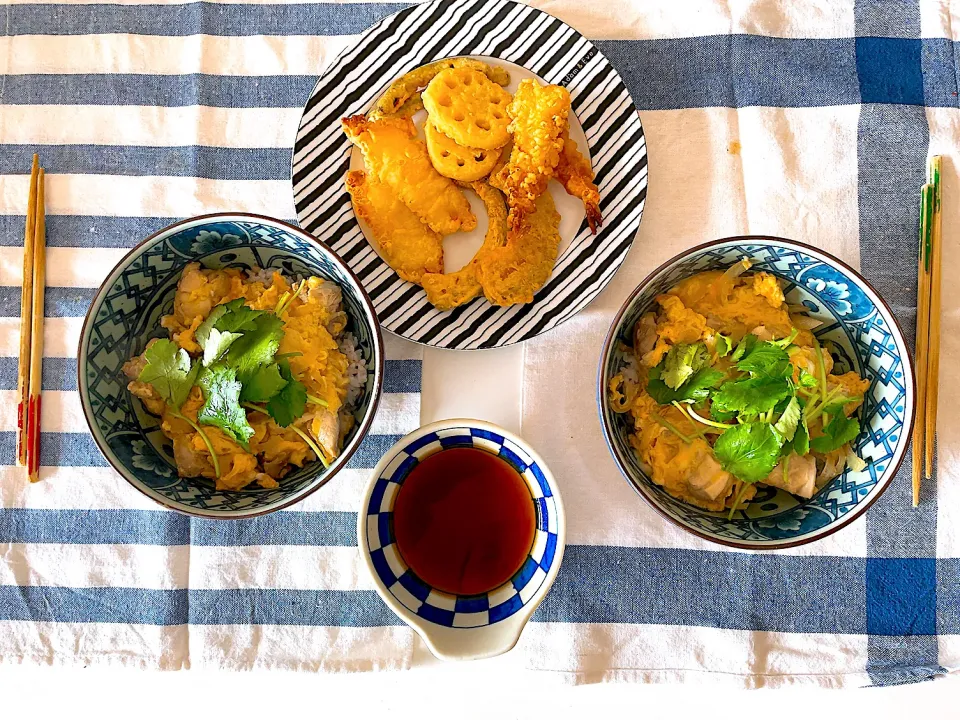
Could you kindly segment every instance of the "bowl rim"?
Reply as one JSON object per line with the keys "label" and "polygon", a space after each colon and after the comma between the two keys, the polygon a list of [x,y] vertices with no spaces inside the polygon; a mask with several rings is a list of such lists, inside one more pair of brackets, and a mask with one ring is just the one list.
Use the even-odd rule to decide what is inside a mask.
{"label": "bowl rim", "polygon": [[[290,223],[265,215],[240,211],[203,214],[183,219],[159,229],[135,245],[116,262],[94,294],[82,324],[77,347],[77,380],[83,413],[90,433],[101,454],[112,468],[140,493],[162,506],[188,516],[219,520],[247,519],[262,516],[290,506],[301,501],[332,480],[347,463],[368,433],[377,411],[382,393],[384,365],[384,345],[382,332],[375,308],[367,292],[353,271],[333,249],[309,232]],[[362,303],[371,318],[376,359],[375,378],[371,399],[366,415],[352,441],[334,461],[321,481],[308,486],[298,494],[268,507],[249,511],[240,510],[217,512],[192,508],[179,504],[160,494],[151,492],[129,476],[125,468],[117,467],[106,450],[94,427],[88,395],[83,381],[86,364],[84,350],[94,309],[113,280],[114,274],[131,259],[160,238],[174,233],[186,225],[232,220],[253,221],[277,227],[293,233],[331,255],[359,290]]]}
{"label": "bowl rim", "polygon": [[[645,277],[628,296],[617,312],[606,334],[600,355],[597,379],[597,401],[604,441],[622,476],[638,495],[663,518],[683,530],[711,543],[744,550],[766,551],[793,548],[820,540],[842,529],[863,515],[885,492],[900,469],[909,448],[915,421],[916,396],[914,363],[902,329],[889,304],[860,272],[828,251],[803,242],[773,235],[752,234],[729,236],[705,242],[683,250],[662,263]],[[670,515],[632,481],[612,439],[614,431],[607,421],[605,412],[609,403],[604,386],[604,371],[623,316],[654,278],[671,266],[696,253],[731,242],[750,243],[792,246],[822,257],[839,267],[865,287],[887,314],[891,322],[891,331],[905,349],[903,356],[906,369],[904,376],[911,401],[905,404],[906,417],[901,437],[905,439],[902,449],[882,474],[883,480],[877,483],[879,487],[868,498],[822,531],[793,540],[764,543],[752,543],[715,537],[685,524]]]}

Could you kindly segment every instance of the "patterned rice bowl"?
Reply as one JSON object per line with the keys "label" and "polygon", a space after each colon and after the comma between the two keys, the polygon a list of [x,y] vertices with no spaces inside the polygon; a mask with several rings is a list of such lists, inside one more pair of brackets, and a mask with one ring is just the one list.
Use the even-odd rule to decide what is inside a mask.
{"label": "patterned rice bowl", "polygon": [[[374,470],[358,513],[357,537],[360,553],[381,599],[405,622],[411,626],[440,660],[470,660],[497,656],[514,648],[526,623],[552,586],[559,570],[565,545],[565,523],[563,507],[556,481],[542,459],[520,438],[495,425],[478,420],[454,419],[431,423],[405,436],[386,453]],[[534,540],[521,567],[501,586],[480,595],[453,595],[431,587],[413,572],[398,550],[393,531],[393,511],[397,495],[410,471],[423,459],[446,449],[473,447],[498,456],[514,468],[523,479],[534,507]]]}
{"label": "patterned rice bowl", "polygon": [[[914,419],[914,383],[911,359],[906,342],[890,308],[858,272],[826,252],[792,240],[766,236],[743,236],[723,239],[701,245],[670,259],[646,278],[621,307],[604,342],[598,376],[598,403],[605,440],[620,470],[641,497],[668,520],[699,537],[727,546],[755,550],[793,547],[815,541],[848,525],[880,497],[895,475],[907,451]],[[809,500],[803,500],[772,486],[761,488],[755,500],[728,521],[725,513],[709,512],[676,500],[651,480],[629,443],[630,417],[611,410],[607,389],[609,381],[624,365],[624,345],[630,345],[635,322],[654,305],[654,298],[687,277],[703,271],[728,268],[745,257],[753,261],[752,271],[765,271],[781,278],[788,304],[804,305],[823,324],[814,331],[821,343],[829,347],[840,371],[853,370],[872,382],[858,413],[862,430],[852,447],[868,466],[858,473],[847,468]]]}
{"label": "patterned rice bowl", "polygon": [[[371,301],[354,275],[331,249],[297,227],[266,217],[242,213],[204,215],[174,224],[145,239],[118,263],[96,294],[84,322],[78,350],[78,379],[82,406],[94,440],[109,463],[134,487],[162,505],[192,515],[210,518],[242,518],[265,514],[297,502],[332,479],[347,463],[369,429],[381,394],[383,367],[383,340]],[[326,470],[320,462],[309,463],[285,476],[276,490],[250,486],[240,491],[215,491],[213,480],[179,478],[170,444],[159,428],[159,419],[145,411],[141,403],[129,394],[122,366],[131,357],[143,351],[150,338],[167,336],[159,318],[171,313],[177,283],[186,264],[196,262],[207,268],[276,269],[289,276],[315,275],[333,281],[341,288],[344,308],[348,316],[347,332],[351,332],[366,363],[367,382],[354,406],[355,426],[346,436],[341,454]]]}

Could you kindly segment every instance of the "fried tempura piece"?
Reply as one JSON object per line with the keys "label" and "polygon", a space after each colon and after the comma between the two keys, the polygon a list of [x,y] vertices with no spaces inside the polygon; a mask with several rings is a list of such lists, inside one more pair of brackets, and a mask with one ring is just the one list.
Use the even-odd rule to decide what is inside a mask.
{"label": "fried tempura piece", "polygon": [[369,113],[370,119],[375,120],[385,117],[392,117],[411,118],[424,108],[422,97],[419,91],[409,97],[395,112],[389,113],[383,113],[376,109]]}
{"label": "fried tempura piece", "polygon": [[599,206],[600,197],[598,188],[593,182],[595,175],[590,162],[585,156],[581,154],[575,141],[569,138],[568,132],[563,134],[564,146],[556,170],[556,178],[564,187],[567,193],[582,200],[584,204],[587,220],[592,233],[596,234],[597,230],[602,224],[602,217]]}
{"label": "fried tempura piece", "polygon": [[476,268],[476,274],[487,300],[492,304],[501,306],[532,302],[537,291],[541,289],[551,275],[557,256],[560,240],[559,227],[560,217],[550,193],[545,192],[536,199],[534,212],[525,216],[523,223],[519,228],[510,230],[505,247],[488,251]]}
{"label": "fried tempura piece", "polygon": [[383,258],[397,273],[401,278],[418,284],[425,273],[443,273],[443,255],[442,236],[427,227],[399,198],[390,188],[360,171],[352,171],[347,174],[346,184],[356,214],[369,225],[378,244]]}
{"label": "fried tempura piece", "polygon": [[475,182],[465,186],[472,188],[484,203],[488,216],[488,228],[482,245],[471,261],[458,271],[447,274],[424,273],[421,284],[426,292],[428,301],[441,311],[449,310],[472,300],[481,294],[482,288],[476,276],[476,269],[484,260],[491,250],[505,246],[507,233],[506,225],[507,211],[502,194],[497,190],[482,182]]}
{"label": "fried tempura piece", "polygon": [[469,231],[475,228],[477,221],[466,198],[451,180],[439,174],[430,161],[425,143],[417,138],[415,124],[408,118],[385,118],[372,121],[361,114],[341,120],[342,126],[347,137],[362,150],[368,174],[390,188],[408,208],[434,231],[443,235],[450,234],[460,230]]}
{"label": "fried tempura piece", "polygon": [[440,174],[455,180],[465,182],[474,182],[488,176],[499,160],[501,153],[499,149],[489,150],[467,147],[460,145],[437,129],[432,120],[428,119],[423,126],[429,156],[435,168]]}
{"label": "fried tempura piece", "polygon": [[[501,67],[489,65],[481,61],[470,58],[450,58],[418,67],[402,76],[393,82],[379,99],[371,112],[371,118],[388,117],[396,114],[418,91],[426,86],[437,74],[446,69],[463,67],[483,72],[489,79],[501,86],[507,86],[510,81],[509,73]],[[415,114],[416,110],[408,114]]]}
{"label": "fried tempura piece", "polygon": [[563,87],[554,85],[542,86],[535,80],[528,79],[521,82],[507,111],[512,120],[510,130],[513,136],[513,145],[508,162],[490,183],[504,191],[510,208],[509,225],[511,229],[520,227],[524,216],[534,211],[535,202],[546,190],[550,178],[554,176],[564,146],[563,135],[566,131],[571,102],[569,92]]}
{"label": "fried tempura piece", "polygon": [[446,69],[436,76],[422,93],[423,102],[433,124],[442,133],[463,147],[493,150],[502,147],[510,141],[509,127],[512,121],[506,110],[513,98],[505,89],[488,79],[483,73],[468,68]]}

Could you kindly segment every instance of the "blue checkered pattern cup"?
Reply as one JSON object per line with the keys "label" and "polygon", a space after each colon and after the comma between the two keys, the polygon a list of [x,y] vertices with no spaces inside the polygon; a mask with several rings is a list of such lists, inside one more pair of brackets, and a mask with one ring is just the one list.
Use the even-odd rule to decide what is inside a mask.
{"label": "blue checkered pattern cup", "polygon": [[[447,660],[479,659],[503,654],[515,646],[527,622],[550,588],[561,565],[565,539],[565,520],[557,483],[543,461],[522,439],[495,425],[477,420],[457,419],[434,422],[404,437],[387,452],[375,468],[358,512],[358,546],[382,600],[421,636],[436,657]],[[524,480],[534,507],[534,541],[522,565],[506,583],[486,593],[468,596],[448,594],[428,585],[411,570],[397,548],[393,527],[393,510],[396,498],[410,472],[425,458],[448,449],[470,447],[495,454],[512,466]]]}

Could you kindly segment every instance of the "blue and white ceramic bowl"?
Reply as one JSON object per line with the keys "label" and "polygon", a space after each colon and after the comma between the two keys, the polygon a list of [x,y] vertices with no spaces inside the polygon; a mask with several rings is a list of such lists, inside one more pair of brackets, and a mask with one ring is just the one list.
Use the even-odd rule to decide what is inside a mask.
{"label": "blue and white ceramic bowl", "polygon": [[[110,464],[137,489],[164,505],[188,514],[212,518],[239,518],[265,514],[298,501],[332,479],[351,457],[369,428],[380,397],[383,368],[382,337],[371,302],[357,279],[336,254],[308,233],[281,221],[250,214],[231,213],[202,216],[173,224],[143,241],[120,261],[97,292],[85,319],[78,350],[78,378],[82,406],[94,440]],[[139,401],[131,396],[121,367],[129,358],[142,352],[150,338],[166,336],[159,319],[172,311],[175,289],[185,265],[195,261],[208,268],[271,268],[292,276],[314,275],[334,281],[341,289],[348,325],[368,366],[367,385],[355,408],[356,425],[346,437],[342,454],[326,469],[317,461],[288,474],[277,489],[248,488],[238,492],[216,491],[212,480],[178,478],[170,444],[159,428],[159,419],[146,412]]]}
{"label": "blue and white ceramic bowl", "polygon": [[[360,553],[382,599],[402,619],[413,627],[437,657],[449,660],[478,659],[503,654],[515,646],[527,621],[550,589],[560,567],[565,543],[565,520],[557,483],[543,461],[522,439],[495,425],[477,420],[455,419],[436,422],[405,436],[386,453],[374,471],[359,511],[357,534]],[[410,471],[425,457],[455,447],[473,447],[498,455],[515,469],[525,481],[535,508],[535,540],[522,567],[505,584],[483,595],[457,596],[432,588],[412,572],[398,550],[394,539],[392,514],[396,497]]]}
{"label": "blue and white ceramic bowl", "polygon": [[[699,246],[668,261],[645,279],[620,309],[607,336],[600,360],[598,391],[601,422],[607,443],[622,473],[640,495],[664,517],[701,538],[730,546],[749,549],[785,548],[812,542],[849,524],[875,502],[891,482],[907,450],[914,418],[914,384],[911,360],[904,337],[889,307],[858,272],[822,250],[778,237],[746,236],[723,239]],[[705,511],[674,499],[650,479],[629,444],[630,416],[611,411],[607,384],[623,365],[623,345],[630,345],[633,327],[642,315],[654,306],[654,298],[685,278],[700,272],[727,268],[745,257],[754,263],[752,270],[769,272],[783,280],[788,303],[808,306],[811,315],[824,323],[814,331],[821,342],[827,341],[841,371],[853,370],[872,382],[859,413],[862,431],[854,443],[855,451],[869,464],[861,473],[847,469],[808,501],[775,488],[764,488],[750,505],[728,522],[726,514]]]}

